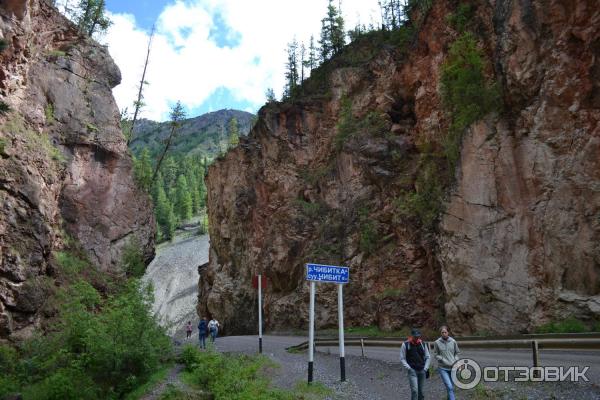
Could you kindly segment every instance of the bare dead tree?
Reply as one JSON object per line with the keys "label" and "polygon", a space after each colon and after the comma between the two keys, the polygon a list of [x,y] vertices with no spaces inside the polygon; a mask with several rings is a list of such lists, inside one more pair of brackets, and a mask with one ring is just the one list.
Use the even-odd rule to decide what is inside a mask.
{"label": "bare dead tree", "polygon": [[144,86],[148,84],[145,79],[147,68],[149,62],[149,58],[151,50],[151,46],[153,38],[155,31],[155,25],[153,25],[151,31],[148,42],[147,48],[147,52],[144,65],[142,76],[139,84],[137,100],[134,103],[134,111],[133,118],[131,123],[130,130],[127,140],[127,144],[128,146],[133,139],[134,129],[139,113],[140,109],[144,106],[143,99],[143,92]]}

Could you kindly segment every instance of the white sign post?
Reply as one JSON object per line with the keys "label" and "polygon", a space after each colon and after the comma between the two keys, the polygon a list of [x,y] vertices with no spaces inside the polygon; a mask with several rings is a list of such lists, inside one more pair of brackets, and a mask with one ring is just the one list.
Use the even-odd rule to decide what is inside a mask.
{"label": "white sign post", "polygon": [[345,267],[314,264],[306,264],[306,278],[310,283],[309,323],[309,350],[308,373],[308,381],[310,384],[313,380],[314,346],[314,319],[315,287],[317,282],[338,283],[338,312],[339,334],[340,369],[342,382],[346,381],[345,372],[345,359],[344,336],[343,311],[343,284],[348,283],[349,279],[349,268]]}
{"label": "white sign post", "polygon": [[259,354],[262,354],[262,276],[260,273],[258,276],[258,314],[259,336]]}

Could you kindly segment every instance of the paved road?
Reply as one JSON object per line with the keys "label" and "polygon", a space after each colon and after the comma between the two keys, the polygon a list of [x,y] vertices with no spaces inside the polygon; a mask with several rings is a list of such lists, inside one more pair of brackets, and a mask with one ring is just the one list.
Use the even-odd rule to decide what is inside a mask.
{"label": "paved road", "polygon": [[[408,393],[405,374],[399,362],[398,349],[369,347],[365,348],[366,359],[361,357],[361,349],[357,347],[346,347],[347,371],[349,383],[339,384],[339,360],[337,347],[318,347],[315,357],[315,379],[334,389],[338,399],[404,399]],[[590,380],[588,384],[574,384],[568,383],[552,384],[546,383],[540,384],[526,383],[522,384],[506,383],[491,384],[486,386],[498,390],[498,399],[545,399],[549,398],[571,400],[600,399],[600,352],[592,352],[571,351],[565,352],[545,350],[541,354],[541,365],[570,366],[591,366],[587,375]],[[275,385],[290,388],[297,382],[306,380],[307,358],[306,353],[290,354],[284,349],[305,341],[306,337],[290,336],[268,336],[263,339],[264,353],[281,365],[281,370],[273,376]],[[468,349],[462,355],[478,361],[483,366],[529,366],[531,362],[531,354],[525,350],[505,351],[489,351]],[[220,351],[253,354],[258,351],[258,340],[256,336],[232,336],[217,339],[217,347]],[[435,374],[428,382],[428,397],[437,400],[445,397],[439,377]],[[462,391],[459,398],[469,398],[475,393]]]}

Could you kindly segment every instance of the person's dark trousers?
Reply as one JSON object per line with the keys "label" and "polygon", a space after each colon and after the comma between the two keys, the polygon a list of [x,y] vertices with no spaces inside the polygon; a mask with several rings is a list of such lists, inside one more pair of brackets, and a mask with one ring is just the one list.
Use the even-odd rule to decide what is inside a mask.
{"label": "person's dark trousers", "polygon": [[206,334],[204,334],[200,333],[199,336],[200,346],[202,349],[206,349]]}
{"label": "person's dark trousers", "polygon": [[424,400],[424,396],[425,374],[425,370],[419,371],[415,371],[413,368],[408,371],[408,376],[411,392],[411,400]]}

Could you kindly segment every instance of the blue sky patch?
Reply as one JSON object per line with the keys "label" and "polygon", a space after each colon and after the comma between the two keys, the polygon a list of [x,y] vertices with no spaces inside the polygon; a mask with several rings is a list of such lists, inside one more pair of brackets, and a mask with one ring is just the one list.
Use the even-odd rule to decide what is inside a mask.
{"label": "blue sky patch", "polygon": [[217,46],[221,48],[228,47],[232,48],[240,45],[242,36],[239,32],[235,31],[234,29],[227,25],[221,14],[218,12],[213,15],[213,25],[209,32],[209,39],[215,42]]}

